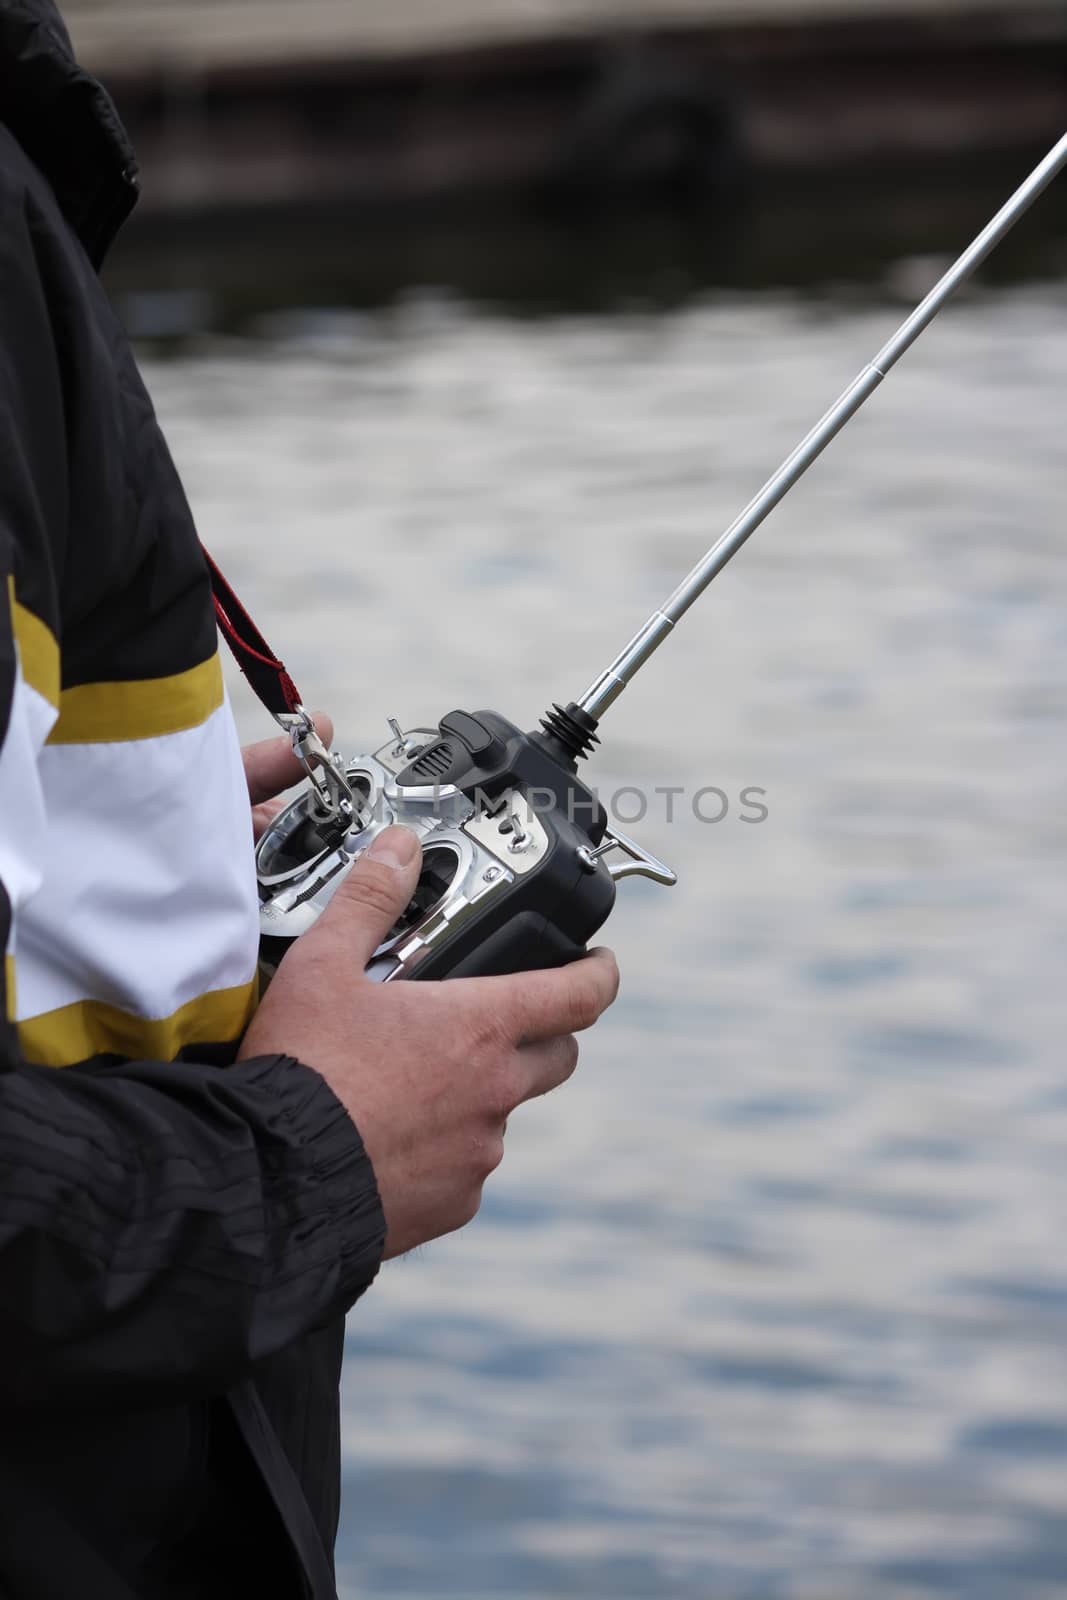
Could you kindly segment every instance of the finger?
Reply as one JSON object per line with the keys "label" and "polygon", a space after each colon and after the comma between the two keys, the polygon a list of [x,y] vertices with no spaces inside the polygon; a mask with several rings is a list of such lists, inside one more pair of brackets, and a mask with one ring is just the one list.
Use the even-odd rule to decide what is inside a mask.
{"label": "finger", "polygon": [[[250,800],[253,806],[271,798],[297,783],[306,775],[305,770],[293,751],[290,740],[285,735],[244,747],[242,753]],[[322,741],[329,749],[333,738],[333,722],[325,713],[315,713],[313,720]]]}
{"label": "finger", "polygon": [[516,1103],[519,1104],[548,1093],[568,1080],[573,1073],[578,1062],[579,1048],[577,1039],[571,1034],[538,1043],[523,1045],[518,1053],[525,1086]]}
{"label": "finger", "polygon": [[417,885],[421,863],[421,848],[417,835],[406,827],[392,826],[379,833],[342,881],[316,925],[304,937],[343,940],[355,963],[363,969],[411,899]]}
{"label": "finger", "polygon": [[516,1042],[533,1043],[588,1029],[613,1002],[618,992],[619,976],[613,952],[601,948],[564,967],[507,976],[463,980],[468,996],[476,1007],[493,1007]]}
{"label": "finger", "polygon": [[286,808],[287,802],[283,797],[276,797],[252,807],[253,838],[257,842],[273,820],[278,815]]}

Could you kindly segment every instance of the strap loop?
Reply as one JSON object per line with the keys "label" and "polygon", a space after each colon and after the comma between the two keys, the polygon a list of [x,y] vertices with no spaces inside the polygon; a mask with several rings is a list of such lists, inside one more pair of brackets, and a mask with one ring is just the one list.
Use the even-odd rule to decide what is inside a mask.
{"label": "strap loop", "polygon": [[235,659],[262,704],[278,721],[303,709],[297,688],[280,659],[275,656],[249,614],[209,553],[205,549],[204,554],[209,568],[215,611],[219,627]]}
{"label": "strap loop", "polygon": [[258,699],[290,737],[294,751],[312,783],[323,815],[349,827],[359,808],[343,770],[335,763],[322,741],[283,662],[275,654],[209,553],[203,550],[209,571],[218,626],[236,661]]}

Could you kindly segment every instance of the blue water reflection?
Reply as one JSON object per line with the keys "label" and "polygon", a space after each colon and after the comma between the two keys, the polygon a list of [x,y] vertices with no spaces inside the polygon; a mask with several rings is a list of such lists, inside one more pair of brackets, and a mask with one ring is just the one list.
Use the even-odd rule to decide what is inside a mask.
{"label": "blue water reflection", "polygon": [[[701,824],[686,805],[671,824],[655,806],[633,831],[681,872],[677,891],[623,892],[611,932],[625,973],[622,1000],[588,1044],[574,1084],[512,1119],[506,1159],[474,1228],[388,1269],[349,1323],[344,1419],[343,1595],[408,1600],[1051,1600],[1067,1593],[1067,1090],[1067,740],[1067,321],[1061,284],[978,293],[949,312],[749,548],[607,721],[599,784],[767,789],[767,822]],[[149,372],[206,538],[352,749],[374,748],[389,713],[416,724],[457,704],[490,702],[522,720],[581,688],[894,326],[901,308],[886,303],[809,309],[786,293],[715,297],[671,312],[516,321],[427,299],[303,338],[299,318],[261,340],[213,344]],[[260,735],[260,715],[233,686],[245,731]]]}

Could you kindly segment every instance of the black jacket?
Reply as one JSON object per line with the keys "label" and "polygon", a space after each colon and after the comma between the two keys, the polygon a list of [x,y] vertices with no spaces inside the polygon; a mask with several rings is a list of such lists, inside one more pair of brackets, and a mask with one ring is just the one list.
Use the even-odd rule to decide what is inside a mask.
{"label": "black jacket", "polygon": [[[23,985],[63,997],[77,981],[78,923],[100,913],[94,896],[64,904],[63,852],[77,849],[81,805],[90,855],[123,832],[137,846],[140,812],[123,790],[122,764],[136,744],[139,773],[156,757],[174,762],[209,728],[229,777],[239,766],[222,691],[207,574],[187,505],[122,332],[109,310],[95,272],[136,195],[136,166],[108,95],[77,67],[52,0],[0,0],[0,950],[7,952],[0,1002],[0,1594],[27,1600],[333,1595],[332,1552],[339,1503],[338,1386],[344,1313],[375,1276],[385,1229],[373,1174],[355,1127],[317,1073],[285,1057],[231,1064],[252,992],[249,973],[179,1006],[172,1017],[124,998],[122,964],[100,949],[100,991],[78,990],[75,1003],[30,1003]],[[168,866],[149,858],[115,897],[159,912],[146,934],[176,943],[189,896],[181,874],[153,899],[151,874]],[[226,909],[248,945],[248,915],[239,902],[250,868],[239,851]],[[191,796],[173,820],[176,839],[211,826]],[[113,817],[90,816],[113,782]],[[68,820],[50,833],[49,794]],[[213,758],[196,781],[210,788],[218,764]],[[206,906],[204,934],[226,917]]]}

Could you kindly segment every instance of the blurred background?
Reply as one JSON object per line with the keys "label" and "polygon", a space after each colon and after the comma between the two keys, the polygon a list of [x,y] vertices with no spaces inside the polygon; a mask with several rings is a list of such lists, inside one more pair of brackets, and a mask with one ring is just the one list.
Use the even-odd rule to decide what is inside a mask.
{"label": "blurred background", "polygon": [[[625,975],[621,1001],[587,1042],[574,1084],[511,1121],[508,1157],[471,1229],[387,1270],[350,1320],[344,1395],[345,1493],[338,1559],[344,1600],[1060,1600],[1067,1591],[1067,760],[1067,179],[1061,180],[769,522],[605,721],[593,777],[605,797],[637,784],[649,799],[619,798],[624,824],[681,873],[675,891],[628,882],[609,930]],[[531,726],[549,701],[582,691],[1067,125],[1067,9],[1055,0],[391,0],[67,1],[81,56],[108,81],[140,148],[145,200],[108,264],[110,290],[134,336],[204,537],[349,753],[378,747],[390,714],[411,726],[488,704]],[[720,822],[698,820],[691,797],[714,785],[729,801]],[[232,683],[243,735],[268,735],[263,712]],[[765,821],[743,821],[743,788],[764,789]]]}

